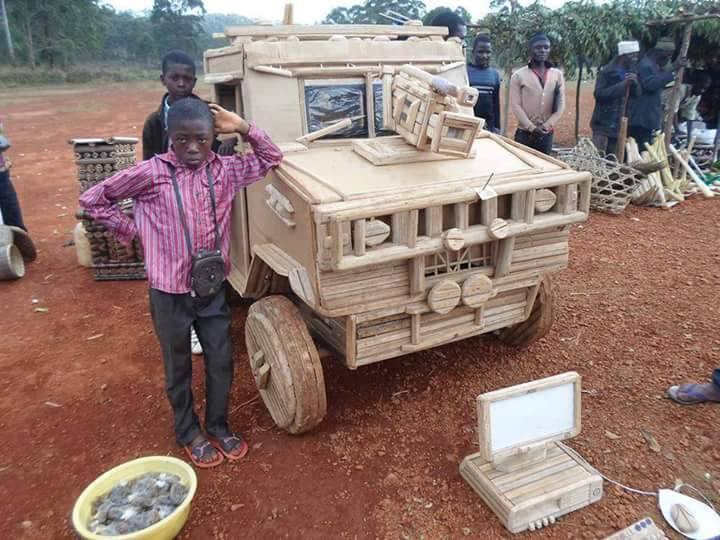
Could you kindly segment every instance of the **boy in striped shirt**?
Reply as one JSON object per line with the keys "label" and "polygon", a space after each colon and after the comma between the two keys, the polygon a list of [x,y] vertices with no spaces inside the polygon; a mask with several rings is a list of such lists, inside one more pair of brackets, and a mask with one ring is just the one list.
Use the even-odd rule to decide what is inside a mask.
{"label": "boy in striped shirt", "polygon": [[[199,99],[185,98],[172,104],[168,111],[167,122],[170,150],[121,172],[83,193],[79,202],[92,218],[106,225],[120,241],[128,244],[137,234],[143,245],[148,276],[151,313],[163,356],[166,391],[173,410],[176,439],[196,466],[203,468],[215,467],[225,459],[236,460],[245,456],[248,448],[241,435],[231,432],[228,423],[228,404],[233,375],[233,362],[230,339],[230,313],[223,287],[216,293],[202,297],[196,295],[191,284],[192,256],[219,247],[224,264],[225,277],[229,271],[229,230],[232,201],[239,190],[262,178],[282,161],[282,153],[265,132],[236,115],[213,104],[209,106]],[[192,366],[189,335],[192,324],[196,329],[205,353],[206,401],[205,436],[195,413],[191,386]],[[222,133],[240,133],[253,149],[253,153],[245,155],[219,156],[210,150],[216,131]],[[117,201],[134,198],[134,221],[117,208]],[[175,193],[175,180],[179,194]],[[190,241],[186,242],[186,230]]]}

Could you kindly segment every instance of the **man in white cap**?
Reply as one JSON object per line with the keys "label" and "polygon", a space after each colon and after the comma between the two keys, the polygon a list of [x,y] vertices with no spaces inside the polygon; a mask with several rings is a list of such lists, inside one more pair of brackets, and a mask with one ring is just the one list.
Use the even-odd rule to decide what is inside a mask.
{"label": "man in white cap", "polygon": [[618,45],[618,56],[601,69],[597,79],[594,94],[596,103],[590,123],[592,131],[592,141],[599,150],[607,154],[616,154],[620,120],[624,114],[627,103],[626,95],[639,96],[641,92],[641,88],[634,70],[637,63],[639,51],[639,45],[637,41],[620,41]]}
{"label": "man in white cap", "polygon": [[654,48],[649,50],[637,66],[637,72],[642,90],[641,95],[630,98],[629,113],[629,125],[628,134],[634,138],[642,150],[645,142],[651,142],[654,132],[661,129],[663,115],[662,92],[666,85],[674,80],[676,70],[682,66],[687,65],[687,57],[678,57],[672,64],[672,70],[664,70],[675,52],[675,43],[673,39],[668,37],[658,39]]}

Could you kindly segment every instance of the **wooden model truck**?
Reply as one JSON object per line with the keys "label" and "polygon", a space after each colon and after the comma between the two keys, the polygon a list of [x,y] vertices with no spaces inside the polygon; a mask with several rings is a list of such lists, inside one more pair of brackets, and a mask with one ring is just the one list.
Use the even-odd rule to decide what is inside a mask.
{"label": "wooden model truck", "polygon": [[215,101],[265,128],[284,151],[282,165],[236,197],[233,217],[230,283],[244,297],[256,299],[248,314],[245,333],[252,372],[265,403],[278,427],[297,434],[315,427],[326,414],[325,379],[313,336],[351,369],[492,331],[503,341],[517,345],[527,344],[548,332],[552,319],[552,292],[548,275],[567,266],[570,225],[588,219],[590,176],[570,169],[564,163],[478,128],[481,121],[472,118],[473,89],[468,89],[464,51],[458,39],[444,40],[445,28],[417,26],[343,25],[237,26],[226,30],[231,46],[205,52],[205,82],[212,84]]}

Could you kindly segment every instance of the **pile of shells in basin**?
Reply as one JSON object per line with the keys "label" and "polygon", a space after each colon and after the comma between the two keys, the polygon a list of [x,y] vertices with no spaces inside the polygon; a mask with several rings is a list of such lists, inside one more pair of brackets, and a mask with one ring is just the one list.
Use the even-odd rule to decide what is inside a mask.
{"label": "pile of shells in basin", "polygon": [[133,479],[119,482],[110,491],[93,502],[91,519],[88,525],[90,531],[98,535],[113,536],[131,533],[147,528],[168,516],[184,501],[188,493],[188,489],[177,475],[166,473],[147,473]]}

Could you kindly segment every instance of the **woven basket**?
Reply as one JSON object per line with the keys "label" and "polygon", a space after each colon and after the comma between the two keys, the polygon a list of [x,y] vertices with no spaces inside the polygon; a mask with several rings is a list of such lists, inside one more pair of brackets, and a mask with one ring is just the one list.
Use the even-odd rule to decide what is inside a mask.
{"label": "woven basket", "polygon": [[13,244],[7,244],[0,247],[0,280],[8,280],[17,279],[23,277],[25,273],[25,264],[20,250]]}
{"label": "woven basket", "polygon": [[[95,278],[97,281],[146,279],[142,248],[136,239],[131,246],[124,246],[109,233],[106,227],[84,216],[82,223],[89,246]],[[81,193],[118,172],[135,164],[135,145],[139,139],[123,137],[110,137],[112,138],[78,139],[71,140],[78,170],[78,178]],[[123,212],[132,218],[133,210],[133,199],[127,199],[117,203]]]}
{"label": "woven basket", "polygon": [[645,177],[642,173],[630,167],[602,157],[589,139],[582,137],[573,149],[559,151],[558,158],[577,170],[590,172],[592,174],[590,208],[597,211],[617,214],[622,212],[630,202],[637,186]]}

